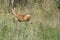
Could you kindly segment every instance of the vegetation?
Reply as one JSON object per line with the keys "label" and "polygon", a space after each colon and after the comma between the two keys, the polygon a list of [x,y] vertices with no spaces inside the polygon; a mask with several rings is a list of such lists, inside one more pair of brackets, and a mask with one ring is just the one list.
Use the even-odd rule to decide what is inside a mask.
{"label": "vegetation", "polygon": [[11,12],[7,11],[10,9],[9,0],[0,0],[0,40],[60,40],[60,11],[57,6],[56,3],[56,1],[54,0],[32,0],[26,1],[28,3],[26,4],[23,3],[25,2],[24,0],[21,0],[24,1],[24,2],[22,2],[22,4],[19,5],[19,3],[17,3],[16,7],[14,6],[16,8],[16,12],[19,13],[24,13],[29,14],[33,17],[32,18],[29,22],[20,22],[16,21],[14,24],[13,19],[13,15],[9,13]]}

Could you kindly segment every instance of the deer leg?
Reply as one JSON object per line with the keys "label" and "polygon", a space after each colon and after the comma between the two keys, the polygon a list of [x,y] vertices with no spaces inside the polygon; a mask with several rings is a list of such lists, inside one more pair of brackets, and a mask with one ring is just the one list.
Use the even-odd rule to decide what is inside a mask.
{"label": "deer leg", "polygon": [[13,21],[15,24],[18,19],[15,17],[13,17]]}

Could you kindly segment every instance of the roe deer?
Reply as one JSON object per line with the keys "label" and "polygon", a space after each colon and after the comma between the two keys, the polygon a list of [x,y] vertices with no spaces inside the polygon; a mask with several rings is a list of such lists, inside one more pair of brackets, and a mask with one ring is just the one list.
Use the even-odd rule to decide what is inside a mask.
{"label": "roe deer", "polygon": [[15,20],[22,21],[29,21],[31,19],[31,15],[27,14],[17,14],[15,11],[15,9],[13,9],[11,10],[13,15],[15,19]]}

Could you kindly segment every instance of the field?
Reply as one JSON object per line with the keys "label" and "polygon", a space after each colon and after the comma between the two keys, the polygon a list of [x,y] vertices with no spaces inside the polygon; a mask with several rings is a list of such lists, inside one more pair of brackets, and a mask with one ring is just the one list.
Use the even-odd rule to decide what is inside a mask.
{"label": "field", "polygon": [[[20,10],[20,8],[17,8],[17,11],[18,13],[27,13],[27,14],[30,14],[32,16],[31,20],[29,22],[18,22],[17,20],[15,23],[13,22],[13,15],[8,12],[7,8],[5,8],[6,6],[5,5],[2,5],[2,8],[0,4],[0,40],[60,40],[60,12],[59,12],[60,10],[57,9],[54,5],[50,9],[49,6],[48,7],[46,6],[46,7],[43,5],[42,8],[38,4],[35,4],[31,6],[28,8],[28,7],[25,7],[24,10]],[[44,7],[43,6],[44,6]],[[45,7],[45,8],[44,7]],[[47,8],[46,8],[47,7]],[[32,23],[32,24],[31,24]]]}

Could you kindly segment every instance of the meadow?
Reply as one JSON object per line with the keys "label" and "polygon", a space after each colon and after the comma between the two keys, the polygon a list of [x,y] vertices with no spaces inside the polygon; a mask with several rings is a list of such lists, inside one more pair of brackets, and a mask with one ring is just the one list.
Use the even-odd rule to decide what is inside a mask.
{"label": "meadow", "polygon": [[[46,2],[46,6],[44,2],[43,5],[40,6],[38,3],[33,4],[29,6],[24,7],[21,11],[21,7],[16,7],[17,14],[18,13],[26,13],[31,15],[32,17],[30,21],[26,22],[20,22],[16,21],[14,24],[13,19],[13,15],[8,12],[8,8],[7,5],[9,4],[6,3],[2,5],[0,3],[0,40],[60,40],[60,11],[56,6],[55,4],[51,3],[52,4],[48,3],[48,5]],[[31,25],[31,23],[32,23],[32,24]]]}

